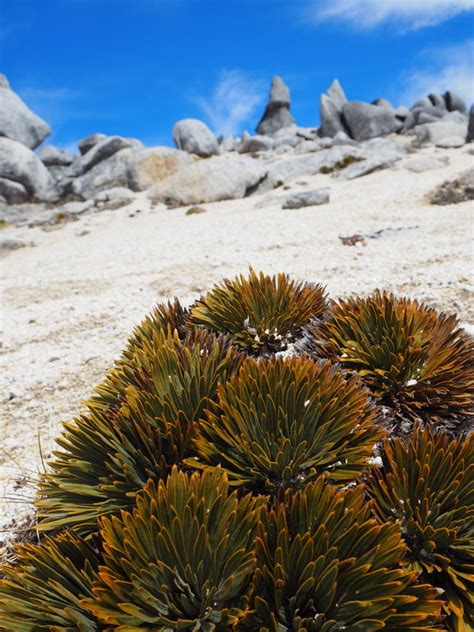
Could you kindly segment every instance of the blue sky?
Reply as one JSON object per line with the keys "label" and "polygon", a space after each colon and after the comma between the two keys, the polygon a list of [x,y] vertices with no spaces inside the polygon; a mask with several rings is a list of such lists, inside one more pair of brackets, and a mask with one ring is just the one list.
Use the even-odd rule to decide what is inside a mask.
{"label": "blue sky", "polygon": [[299,125],[314,126],[319,122],[319,96],[337,76],[350,99],[367,101],[384,95],[397,104],[407,104],[431,90],[442,91],[451,88],[473,101],[474,0],[0,0],[0,70],[33,110],[48,120],[54,129],[50,142],[69,147],[93,131],[136,137],[149,145],[171,144],[171,130],[175,121],[186,116],[204,119],[216,133],[240,133],[245,129],[253,132],[263,110],[272,76],[278,72],[288,84],[292,95],[292,111]]}

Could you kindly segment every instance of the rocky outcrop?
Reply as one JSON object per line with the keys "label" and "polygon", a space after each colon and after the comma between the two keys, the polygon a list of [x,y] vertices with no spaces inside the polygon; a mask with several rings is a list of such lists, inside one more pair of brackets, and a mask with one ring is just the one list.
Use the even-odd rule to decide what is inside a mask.
{"label": "rocky outcrop", "polygon": [[100,141],[106,138],[106,135],[102,133],[95,133],[86,137],[79,141],[78,146],[81,155],[85,154]]}
{"label": "rocky outcrop", "polygon": [[307,191],[290,194],[284,198],[282,206],[283,209],[298,209],[306,207],[317,206],[328,204],[330,200],[330,188],[320,188]]}
{"label": "rocky outcrop", "polygon": [[74,179],[71,185],[72,192],[84,199],[92,198],[101,191],[115,187],[126,187],[134,191],[139,191],[147,189],[153,184],[169,176],[177,171],[194,162],[194,158],[185,152],[167,147],[155,147],[149,148],[131,147],[120,150],[96,165],[85,174]]}
{"label": "rocky outcrop", "polygon": [[213,158],[190,165],[184,167],[174,174],[154,185],[148,192],[148,197],[155,201],[161,202],[171,207],[187,206],[230,199],[243,198],[251,192],[266,175],[266,169],[261,162],[245,156],[233,157],[222,156]]}
{"label": "rocky outcrop", "polygon": [[474,140],[474,105],[472,105],[469,114],[468,127],[466,139],[467,142],[473,142]]}
{"label": "rocky outcrop", "polygon": [[284,128],[294,125],[295,121],[290,112],[290,108],[291,104],[289,88],[280,76],[277,75],[273,77],[271,85],[269,100],[263,115],[256,129],[257,134],[272,134]]}
{"label": "rocky outcrop", "polygon": [[122,149],[128,148],[136,144],[137,141],[133,142],[120,136],[109,136],[100,140],[91,147],[83,156],[80,161],[79,170],[84,174],[96,165],[105,160]]}
{"label": "rocky outcrop", "polygon": [[204,122],[197,119],[183,119],[174,125],[172,134],[176,147],[180,150],[203,157],[208,157],[219,154],[219,146],[216,138]]}
{"label": "rocky outcrop", "polygon": [[49,125],[37,115],[33,113],[17,94],[11,90],[8,81],[4,75],[2,75],[3,79],[0,83],[0,137],[6,137],[22,144],[31,149],[35,149],[51,132]]}
{"label": "rocky outcrop", "polygon": [[[23,144],[8,138],[0,138],[0,172],[2,179],[21,185],[24,189],[28,198],[47,199],[55,198],[54,182],[47,169],[36,154]],[[22,190],[14,185],[10,185],[9,193],[7,183],[3,182],[2,194],[9,201],[14,201]]]}
{"label": "rocky outcrop", "polygon": [[400,124],[396,117],[393,109],[378,105],[374,105],[362,102],[347,102],[342,109],[342,115],[352,138],[358,141],[364,141],[373,138],[390,134],[400,129]]}
{"label": "rocky outcrop", "polygon": [[446,117],[436,121],[416,126],[413,131],[418,145],[429,144],[433,144],[442,146],[445,145],[447,140],[458,139],[458,143],[454,146],[462,146],[466,139],[468,127],[467,120],[461,122],[457,120],[450,120]]}
{"label": "rocky outcrop", "polygon": [[70,152],[64,149],[59,148],[52,145],[47,145],[42,147],[38,154],[38,155],[41,160],[47,167],[54,166],[68,166],[72,164],[74,157]]}
{"label": "rocky outcrop", "polygon": [[326,93],[321,94],[320,99],[320,122],[319,135],[322,137],[334,137],[340,132],[344,132],[348,131],[342,119],[342,111],[343,107],[347,102],[346,96],[338,80],[335,79]]}

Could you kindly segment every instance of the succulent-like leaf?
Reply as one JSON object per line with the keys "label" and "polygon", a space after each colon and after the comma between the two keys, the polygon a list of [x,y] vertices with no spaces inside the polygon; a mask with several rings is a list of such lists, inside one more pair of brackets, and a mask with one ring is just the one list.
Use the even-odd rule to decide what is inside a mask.
{"label": "succulent-like leaf", "polygon": [[256,355],[286,350],[299,336],[302,328],[312,318],[321,316],[326,308],[325,292],[322,286],[292,280],[288,275],[282,274],[273,277],[250,270],[248,278],[242,275],[233,280],[226,279],[212,289],[191,308],[190,323],[220,333],[229,334],[238,345],[248,352]]}
{"label": "succulent-like leaf", "polygon": [[133,513],[122,512],[121,517],[103,518],[101,531],[105,550],[105,563],[100,569],[100,580],[94,584],[94,598],[85,603],[100,620],[119,631],[147,629],[160,630],[201,630],[205,632],[230,630],[246,611],[247,597],[255,561],[254,544],[258,516],[263,501],[248,495],[239,499],[236,492],[230,494],[225,474],[219,471],[209,471],[188,476],[175,468],[166,482],[149,482],[143,492],[138,495]]}
{"label": "succulent-like leaf", "polygon": [[383,441],[382,467],[371,471],[366,480],[367,491],[373,502],[374,513],[381,523],[396,522],[407,545],[406,565],[423,572],[423,579],[444,591],[445,609],[451,616],[452,629],[464,631],[474,630],[474,435],[466,439],[449,439],[444,433],[434,434],[427,428],[423,431],[417,429],[412,441],[397,439]]}
{"label": "succulent-like leaf", "polygon": [[357,477],[368,462],[375,442],[382,436],[373,407],[357,379],[346,380],[340,372],[328,362],[315,363],[311,359],[294,357],[289,360],[247,359],[239,371],[227,382],[220,385],[218,392],[218,402],[207,412],[207,418],[200,422],[194,445],[197,458],[187,459],[189,465],[198,468],[221,465],[227,471],[231,484],[266,493],[276,493],[288,487],[301,487],[324,471],[333,482],[348,482]]}
{"label": "succulent-like leaf", "polygon": [[250,629],[262,632],[333,632],[345,630],[352,632],[366,632],[380,630],[416,632],[436,630],[441,604],[433,587],[416,583],[418,573],[409,571],[398,566],[405,549],[396,524],[379,525],[370,514],[360,487],[354,490],[337,492],[320,479],[297,492],[288,490],[283,498],[263,512],[256,541],[257,557],[252,606],[244,621]]}
{"label": "succulent-like leaf", "polygon": [[42,539],[41,545],[25,545],[17,547],[18,563],[14,565],[3,565],[2,570],[5,577],[0,580],[0,627],[10,632],[35,632],[39,631],[60,632],[93,632],[105,629],[81,603],[81,599],[92,597],[92,584],[97,575],[100,559],[99,554],[88,544],[72,533],[67,532],[52,538],[46,537]]}
{"label": "succulent-like leaf", "polygon": [[61,449],[55,453],[50,472],[42,476],[37,503],[40,530],[54,531],[73,526],[82,536],[96,532],[98,516],[133,507],[135,493],[151,478],[157,480],[166,476],[173,465],[188,456],[196,424],[211,401],[217,397],[217,387],[241,364],[242,355],[224,339],[204,331],[197,331],[181,342],[176,331],[172,334],[158,331],[150,339],[142,340],[129,362],[124,362],[100,389],[100,400],[89,402],[89,410],[71,423],[66,423],[58,443]]}
{"label": "succulent-like leaf", "polygon": [[302,349],[313,356],[328,358],[338,363],[349,372],[358,374],[389,414],[388,423],[400,432],[409,432],[416,421],[452,430],[465,430],[474,412],[474,343],[459,327],[455,316],[446,316],[409,299],[399,299],[385,293],[377,292],[367,299],[357,298],[339,301],[331,306],[324,320],[315,321],[307,327]]}

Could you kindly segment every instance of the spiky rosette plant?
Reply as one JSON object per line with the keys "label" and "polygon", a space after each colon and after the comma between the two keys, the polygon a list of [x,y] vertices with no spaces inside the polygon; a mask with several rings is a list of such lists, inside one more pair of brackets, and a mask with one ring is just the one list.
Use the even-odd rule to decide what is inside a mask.
{"label": "spiky rosette plant", "polygon": [[236,492],[230,493],[225,475],[217,470],[189,476],[174,469],[166,482],[149,482],[143,492],[138,495],[133,513],[122,512],[121,517],[103,518],[101,532],[104,542],[104,564],[100,569],[100,580],[93,585],[94,598],[86,601],[87,606],[101,621],[114,629],[127,630],[152,629],[157,630],[178,630],[227,631],[246,613],[247,597],[255,561],[254,544],[257,520],[263,501],[248,495],[239,499]]}
{"label": "spiky rosette plant", "polygon": [[461,632],[474,630],[474,435],[466,439],[449,439],[444,433],[434,434],[428,429],[417,429],[413,439],[409,441],[399,439],[387,440],[383,443],[382,458],[382,468],[375,469],[367,476],[366,487],[373,504],[374,513],[381,523],[396,522],[407,545],[406,563],[409,567],[422,571],[424,579],[444,591],[443,597],[446,601],[445,611],[451,616],[451,629]]}
{"label": "spiky rosette plant", "polygon": [[299,336],[302,328],[313,317],[320,317],[326,308],[326,298],[323,286],[293,281],[288,275],[282,274],[273,277],[250,270],[248,278],[241,275],[233,280],[226,279],[212,289],[192,306],[190,316],[190,324],[209,329],[217,333],[229,334],[236,344],[248,352],[255,355],[281,351],[287,349]]}
{"label": "spiky rosette plant", "polygon": [[242,355],[223,338],[203,331],[196,331],[182,342],[176,333],[158,331],[138,346],[129,362],[124,362],[100,389],[100,399],[90,403],[87,412],[71,422],[65,424],[49,472],[42,476],[37,503],[40,529],[50,532],[73,526],[83,536],[97,531],[97,517],[132,507],[136,492],[150,479],[158,480],[168,474],[173,464],[179,464],[190,452],[191,440],[195,432],[195,426],[212,400],[216,398],[219,383],[225,381],[241,365]]}
{"label": "spiky rosette plant", "polygon": [[365,632],[381,630],[393,632],[404,630],[411,632],[436,630],[441,603],[437,598],[437,591],[431,586],[417,583],[418,573],[401,568],[399,563],[404,551],[398,528],[393,524],[379,525],[370,514],[360,487],[354,490],[337,492],[321,479],[297,492],[288,490],[283,498],[268,506],[261,516],[256,542],[257,559],[251,608],[245,620],[248,628],[262,632],[333,632],[345,630],[352,632]]}
{"label": "spiky rosette plant", "polygon": [[5,577],[0,580],[0,627],[11,632],[30,632],[43,630],[52,632],[69,631],[93,632],[105,629],[90,612],[81,604],[81,600],[92,596],[92,583],[96,578],[101,557],[91,546],[72,533],[66,533],[52,538],[44,537],[39,545],[29,545],[19,546],[17,550],[18,563],[11,566],[5,564],[2,568]]}
{"label": "spiky rosette plant", "polygon": [[474,381],[474,345],[471,339],[460,330],[455,317],[437,313],[413,300],[399,298],[377,291],[371,297],[340,300],[332,305],[325,319],[313,321],[307,328],[302,349],[311,355],[331,359],[349,372],[359,375],[388,414],[387,422],[395,431],[408,432],[416,421],[445,429],[464,431],[473,415]]}
{"label": "spiky rosette plant", "polygon": [[374,444],[383,435],[376,422],[375,412],[358,380],[345,381],[344,376],[328,362],[315,363],[311,359],[294,357],[289,360],[275,359],[246,360],[238,372],[228,381],[219,385],[218,402],[212,405],[199,425],[193,448],[198,458],[187,459],[187,464],[197,468],[221,466],[227,471],[231,484],[266,493],[278,493],[284,488],[302,486],[323,472],[334,482],[347,482],[353,480],[367,464]]}

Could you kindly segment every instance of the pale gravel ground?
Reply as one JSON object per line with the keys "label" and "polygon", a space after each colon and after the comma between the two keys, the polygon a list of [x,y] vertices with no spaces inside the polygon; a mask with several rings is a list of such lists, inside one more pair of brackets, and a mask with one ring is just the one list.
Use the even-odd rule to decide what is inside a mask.
{"label": "pale gravel ground", "polygon": [[[74,416],[120,351],[131,330],[155,303],[177,296],[186,304],[224,277],[246,271],[249,265],[270,273],[285,271],[296,277],[325,283],[331,296],[367,293],[378,287],[419,298],[439,309],[458,313],[463,323],[474,324],[474,306],[472,302],[472,203],[437,208],[426,203],[426,193],[474,164],[474,159],[465,148],[459,150],[423,149],[417,155],[449,156],[449,166],[421,174],[409,172],[402,165],[414,156],[409,154],[397,167],[348,182],[340,182],[324,175],[301,178],[307,185],[293,184],[292,190],[331,186],[330,205],[297,210],[284,210],[270,200],[286,192],[279,190],[261,197],[205,205],[206,214],[186,216],[184,209],[151,208],[144,195],[127,208],[85,216],[52,233],[38,228],[7,229],[7,235],[37,244],[11,253],[1,261],[0,285],[2,298],[3,340],[0,381],[0,545],[2,530],[13,518],[20,519],[31,507],[22,500],[31,496],[31,487],[18,480],[20,469],[36,471],[42,467],[38,447],[38,435],[46,459],[50,453],[61,422]],[[388,228],[407,228],[355,247],[343,246],[338,237]],[[143,210],[132,219],[129,215],[135,209]]]}

